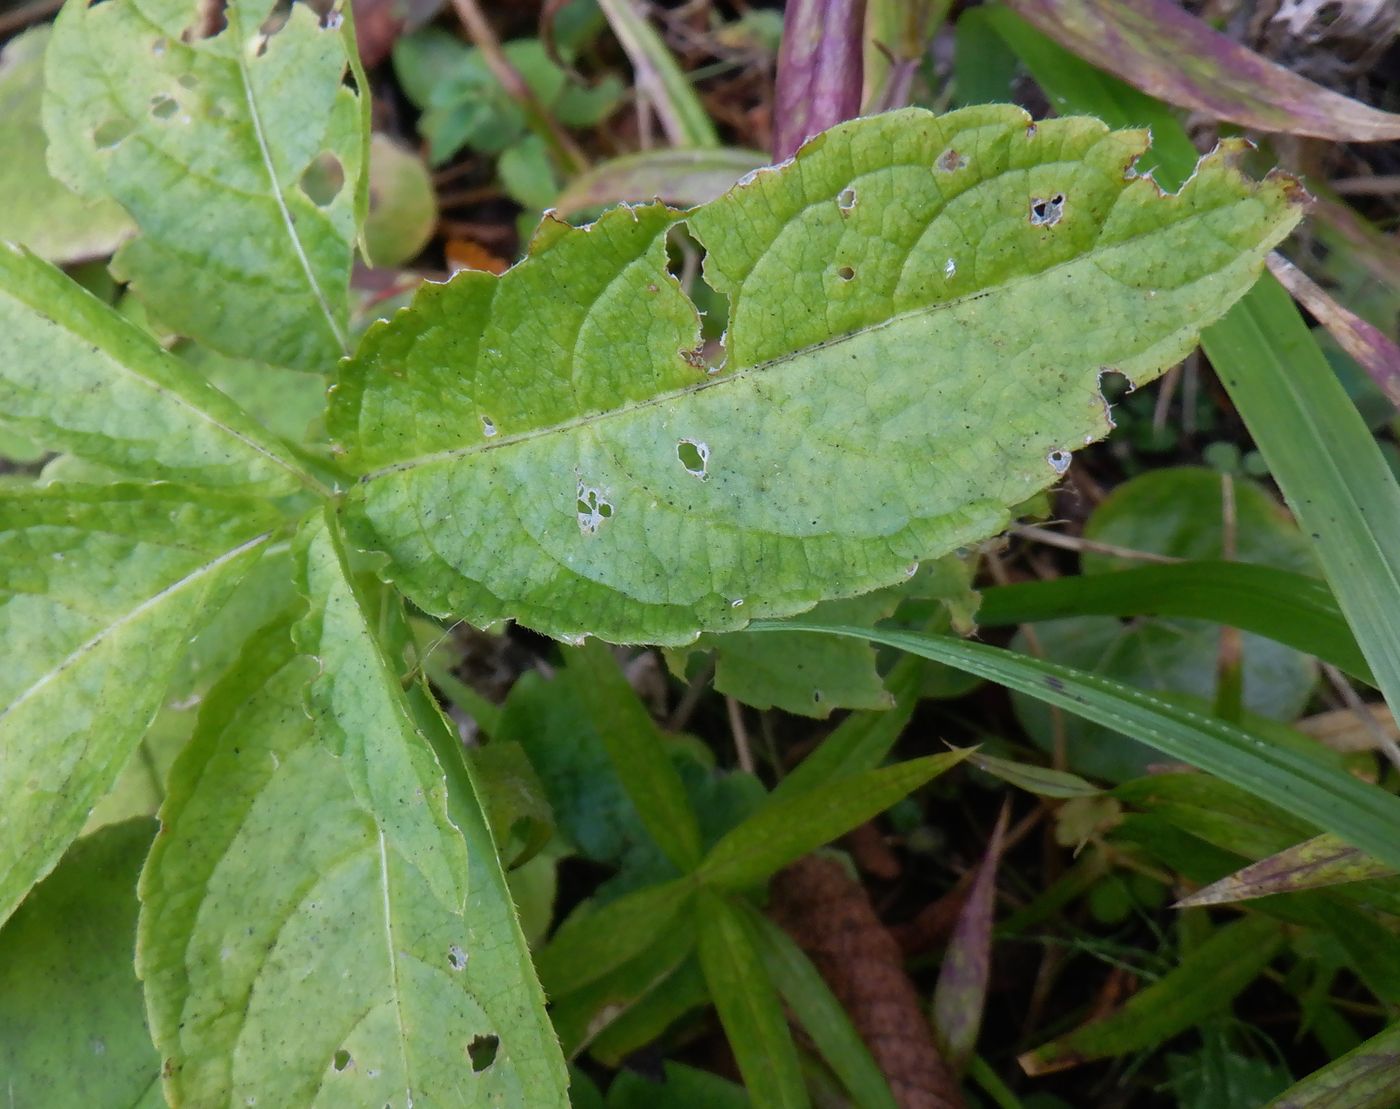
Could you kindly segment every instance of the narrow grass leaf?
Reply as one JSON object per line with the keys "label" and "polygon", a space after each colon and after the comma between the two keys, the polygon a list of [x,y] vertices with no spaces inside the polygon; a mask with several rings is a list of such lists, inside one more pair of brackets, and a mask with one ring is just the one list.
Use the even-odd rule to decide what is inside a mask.
{"label": "narrow grass leaf", "polygon": [[1400,1023],[1399,1021],[1297,1083],[1269,1103],[1264,1109],[1390,1109],[1394,1104],[1395,1090],[1400,1087]]}
{"label": "narrow grass leaf", "polygon": [[1060,799],[1098,795],[1102,790],[1079,776],[1068,772],[988,755],[975,750],[969,757],[970,764],[1011,784],[1038,796]]}
{"label": "narrow grass leaf", "polygon": [[1284,946],[1281,925],[1265,917],[1248,917],[1219,928],[1203,944],[1187,953],[1175,969],[1137,994],[1112,1015],[1086,1025],[1021,1056],[1019,1062],[1027,1074],[1035,1076],[1065,1069],[1093,1060],[1120,1056],[1152,1048],[1224,1009],[1247,986]]}
{"label": "narrow grass leaf", "polygon": [[758,884],[790,862],[835,839],[887,809],[966,758],[971,750],[924,757],[817,786],[799,794],[768,802],[759,811],[716,843],[702,863],[696,877],[711,885],[738,890]]}
{"label": "narrow grass leaf", "polygon": [[648,948],[659,936],[673,927],[695,891],[692,883],[680,880],[636,890],[600,907],[574,912],[563,924],[535,960],[540,979],[548,995],[559,997],[578,991],[616,970]]}
{"label": "narrow grass leaf", "polygon": [[717,147],[719,140],[714,124],[687,77],[659,34],[637,7],[636,0],[596,0],[633,66],[636,85],[658,117],[671,145],[678,147]]}
{"label": "narrow grass leaf", "polygon": [[1207,116],[1266,131],[1290,133],[1342,141],[1381,141],[1400,138],[1400,116],[1375,109],[1317,84],[1251,50],[1169,0],[1006,0],[1007,4],[1044,34],[1078,55],[1090,59],[1150,95]]}
{"label": "narrow grass leaf", "polygon": [[1207,620],[1266,637],[1321,658],[1370,685],[1374,682],[1370,669],[1326,584],[1314,578],[1264,565],[1215,561],[1195,561],[986,588],[977,615],[978,625],[994,627],[1089,615],[1182,617]]}
{"label": "narrow grass leaf", "polygon": [[[1339,836],[1381,861],[1400,867],[1400,798],[1307,756],[1222,721],[1094,675],[982,644],[962,641],[950,637],[908,632],[826,627],[831,634],[859,636],[968,671],[1134,737],[1177,759],[1188,762]],[[820,626],[790,621],[758,624],[763,628],[821,630]]]}
{"label": "narrow grass leaf", "polygon": [[697,901],[700,963],[727,1038],[755,1109],[805,1109],[809,1103],[797,1052],[779,996],[767,972],[756,941],[742,910],[717,893],[705,890]]}
{"label": "narrow grass leaf", "polygon": [[682,871],[694,870],[702,855],[699,825],[680,776],[657,729],[608,647],[596,640],[568,653],[567,667],[578,677],[573,685],[608,752],[611,762],[651,837],[671,862]]}
{"label": "narrow grass leaf", "polygon": [[748,916],[766,972],[785,1002],[851,1097],[854,1104],[866,1109],[895,1109],[896,1103],[888,1082],[828,985],[806,954],[783,930],[759,913],[748,911]]}
{"label": "narrow grass leaf", "polygon": [[912,717],[920,699],[925,663],[916,657],[904,656],[895,663],[886,678],[886,688],[893,699],[893,706],[885,710],[851,713],[809,754],[774,786],[768,802],[786,801],[820,786],[873,770],[883,763]]}
{"label": "narrow grass leaf", "polygon": [[1181,908],[1230,903],[1280,893],[1293,892],[1394,875],[1396,868],[1370,858],[1334,835],[1324,834],[1305,841],[1242,869],[1178,901],[1176,907]]}

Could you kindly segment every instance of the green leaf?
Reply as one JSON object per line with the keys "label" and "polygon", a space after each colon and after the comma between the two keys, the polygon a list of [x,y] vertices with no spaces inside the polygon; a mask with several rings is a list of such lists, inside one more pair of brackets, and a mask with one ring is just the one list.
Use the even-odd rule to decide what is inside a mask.
{"label": "green leaf", "polygon": [[805,1109],[809,1104],[796,1049],[776,989],[767,974],[752,929],[741,910],[716,893],[705,891],[697,902],[700,962],[727,1038],[745,1082],[745,1086],[756,1109]]}
{"label": "green leaf", "polygon": [[1400,1023],[1395,1023],[1357,1047],[1294,1085],[1268,1104],[1264,1109],[1385,1109],[1393,1104],[1394,1094],[1400,1079]]}
{"label": "green leaf", "polygon": [[0,921],[7,917],[31,885],[53,867],[97,800],[109,788],[163,701],[163,694],[202,612],[236,581],[268,541],[277,518],[254,504],[205,496],[197,500],[180,488],[114,486],[92,489],[54,487],[0,498],[0,653],[6,661],[0,675],[0,797]]}
{"label": "green leaf", "polygon": [[47,142],[42,129],[43,56],[50,36],[50,27],[39,25],[10,40],[0,54],[0,149],[6,153],[0,168],[0,194],[7,200],[0,214],[0,238],[25,244],[42,257],[61,263],[103,256],[114,250],[131,231],[131,224],[118,205],[106,200],[90,200],[80,197],[49,175],[45,157]]}
{"label": "green leaf", "polygon": [[630,1070],[620,1072],[609,1087],[606,1105],[607,1109],[651,1109],[663,1105],[668,1109],[745,1109],[753,1103],[743,1088],[712,1073],[667,1060],[663,1066],[664,1081],[658,1082]]}
{"label": "green leaf", "polygon": [[652,839],[678,869],[689,872],[699,863],[702,853],[699,824],[676,767],[666,753],[661,736],[607,646],[595,641],[569,653],[567,665],[577,676],[573,686],[608,750],[609,758]]}
{"label": "green leaf", "polygon": [[[804,634],[757,636],[737,632],[716,636],[702,636],[689,650],[715,650],[714,689],[758,709],[778,708],[786,712],[821,719],[840,709],[882,710],[893,704],[876,668],[875,652],[869,645]],[[813,611],[813,618],[824,622],[870,626],[891,615],[900,600],[895,589],[884,589],[852,598],[821,602]]]}
{"label": "green leaf", "polygon": [[[1220,559],[1225,557],[1224,492],[1222,475],[1204,467],[1180,466],[1152,470],[1118,486],[1095,508],[1085,525],[1084,536],[1097,542],[1183,559]],[[1317,567],[1310,545],[1281,504],[1258,483],[1242,477],[1233,479],[1234,511],[1232,560],[1269,566],[1299,574],[1315,574]],[[1086,576],[1135,566],[1131,560],[1087,549],[1081,556],[1081,566]]]}
{"label": "green leaf", "polygon": [[555,830],[552,811],[539,779],[520,743],[494,741],[469,752],[474,777],[482,783],[487,805],[486,817],[493,839],[504,850],[512,846],[515,850],[503,858],[513,869],[532,858],[549,842]]}
{"label": "green leaf", "polygon": [[693,1017],[710,1006],[710,995],[696,954],[692,952],[671,974],[653,980],[649,992],[621,1012],[601,1029],[589,1046],[590,1055],[604,1065],[615,1068],[623,1066],[628,1057],[652,1044],[689,1017]]}
{"label": "green leaf", "polygon": [[501,955],[515,946],[512,918],[487,920],[468,898],[470,850],[495,853],[489,839],[474,845],[450,816],[444,774],[395,673],[368,626],[334,532],[313,518],[301,538],[308,612],[292,629],[278,623],[250,643],[239,666],[207,699],[195,738],[175,766],[161,819],[164,832],[143,875],[138,968],[145,982],[154,1036],[167,1063],[167,1096],[198,1105],[246,1101],[408,1106],[414,1100],[470,1105],[565,1105],[563,1065],[545,1030],[539,988],[502,973]]}
{"label": "green leaf", "polygon": [[1203,619],[1238,628],[1311,653],[1367,683],[1373,682],[1368,666],[1325,583],[1311,577],[1267,566],[1210,561],[1199,561],[1011,584],[984,589],[976,623],[993,627],[1087,615],[1137,616],[1154,615]]}
{"label": "green leaf", "polygon": [[547,947],[538,955],[537,968],[543,986],[550,996],[562,996],[584,988],[623,965],[649,947],[660,935],[673,926],[695,891],[691,881],[679,880],[638,890],[600,907],[577,911],[566,920]]}
{"label": "green leaf", "polygon": [[895,703],[888,710],[852,713],[790,772],[777,782],[770,796],[770,803],[790,799],[816,788],[880,767],[913,716],[922,692],[926,662],[906,655],[896,662],[887,676],[886,685]]}
{"label": "green leaf", "polygon": [[1400,867],[1400,799],[1322,762],[1237,727],[1099,677],[990,646],[937,635],[827,627],[790,622],[757,625],[784,630],[824,630],[832,634],[860,636],[962,669],[1028,694],[1100,724],[1127,732],[1174,758],[1186,761],[1339,836],[1384,862]]}
{"label": "green leaf", "polygon": [[1017,108],[968,108],[939,119],[915,108],[841,125],[809,144],[790,166],[756,176],[686,218],[706,249],[705,276],[732,304],[724,369],[707,373],[699,356],[699,318],[667,271],[664,236],[677,215],[658,207],[611,212],[586,231],[546,223],[525,262],[501,277],[463,272],[445,286],[425,286],[409,311],[369,331],[334,393],[330,424],[360,482],[346,500],[347,523],[359,545],[391,554],[390,576],[425,610],[488,625],[510,616],[551,635],[672,644],[904,580],[916,564],[996,531],[1012,507],[1053,482],[1075,448],[1109,430],[1096,382],[1106,366],[1143,382],[1189,351],[1196,332],[1250,286],[1268,249],[1297,221],[1296,186],[1281,178],[1253,185],[1232,169],[1227,151],[1206,159],[1180,196],[1162,196],[1152,182],[1124,175],[1146,146],[1143,132],[1111,133],[1091,119],[1055,120],[1032,126]]}
{"label": "green leaf", "polygon": [[[692,960],[696,941],[695,920],[688,914],[683,914],[657,936],[651,944],[604,975],[575,991],[551,996],[551,1017],[567,1057],[573,1058],[586,1048],[598,1058],[597,1041],[616,1027],[617,1022],[642,1005],[661,1010],[665,1018],[649,1027],[650,1034],[633,1046],[633,1050],[657,1037],[681,1014],[674,1011],[671,1001],[688,1008],[709,1003],[701,981],[698,999],[674,988],[677,970]],[[693,978],[700,978],[696,965]]]}
{"label": "green leaf", "polygon": [[137,818],[76,841],[56,868],[33,892],[0,932],[0,1070],[7,1083],[8,1105],[20,1109],[86,1105],[163,1106],[159,1081],[160,1059],[149,1041],[141,989],[131,963],[137,920],[136,879],[156,828],[153,820]]}
{"label": "green leaf", "polygon": [[431,179],[420,157],[382,134],[374,134],[370,143],[369,208],[364,228],[366,251],[371,264],[381,267],[394,267],[413,260],[428,242],[437,224],[438,211]]}
{"label": "green leaf", "polygon": [[766,972],[821,1054],[857,1105],[865,1109],[895,1109],[896,1103],[887,1080],[852,1024],[849,1017],[817,969],[803,951],[783,930],[759,913],[751,912],[747,916],[757,942]]}
{"label": "green leaf", "polygon": [[133,216],[142,234],[119,251],[112,266],[163,323],[224,353],[302,368],[325,369],[345,351],[350,267],[358,221],[363,218],[368,98],[343,84],[356,49],[347,5],[336,3],[322,19],[309,4],[297,3],[269,24],[270,0],[234,0],[222,9],[225,29],[205,38],[198,10],[185,0],[121,0],[93,6],[74,0],[61,11],[47,55],[44,121],[50,139],[49,164],[55,175],[83,195],[113,197]]}
{"label": "green leaf", "polygon": [[[695,651],[714,650],[714,688],[760,710],[775,707],[790,713],[823,719],[838,709],[877,710],[892,708],[894,701],[878,669],[875,653],[871,645],[802,633],[787,635],[751,635],[743,631],[719,635],[702,635],[692,646],[667,652],[668,661],[678,674],[685,672],[682,660]],[[941,601],[946,607],[935,608],[936,630],[945,629],[951,617],[959,623],[959,631],[971,631],[971,620],[961,621],[962,609],[975,610],[978,595],[969,588],[973,565],[953,554],[921,566],[917,574],[899,585],[856,597],[822,602],[806,615],[822,623],[870,626],[893,614],[903,601]]]}
{"label": "green leaf", "polygon": [[1019,1061],[1029,1075],[1041,1074],[1090,1061],[1148,1049],[1188,1029],[1227,1006],[1278,953],[1284,942],[1279,924],[1264,917],[1248,917],[1220,928],[1198,947],[1188,952],[1174,970],[1132,997],[1121,1009],[1021,1056]]}
{"label": "green leaf", "polygon": [[215,487],[280,493],[310,481],[282,447],[234,404],[141,330],[51,266],[28,252],[0,244],[0,421],[27,438],[126,473]]}
{"label": "green leaf", "polygon": [[955,751],[913,760],[812,787],[804,793],[770,802],[720,841],[707,854],[697,874],[705,882],[722,888],[741,889],[756,885],[795,859],[833,840],[891,807],[916,789],[961,762],[970,751]]}

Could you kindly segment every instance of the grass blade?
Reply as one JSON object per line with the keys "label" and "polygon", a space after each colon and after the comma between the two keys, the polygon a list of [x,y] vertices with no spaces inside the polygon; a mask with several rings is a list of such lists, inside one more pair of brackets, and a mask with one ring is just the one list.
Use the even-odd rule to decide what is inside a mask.
{"label": "grass blade", "polygon": [[1111,1016],[1087,1024],[1020,1057],[1022,1068],[1030,1075],[1045,1074],[1097,1059],[1109,1058],[1151,1048],[1184,1031],[1226,1006],[1272,959],[1283,944],[1279,923],[1263,917],[1248,917],[1220,928],[1208,940],[1185,956],[1176,969],[1136,995]]}
{"label": "grass blade", "polygon": [[1275,745],[1253,733],[1092,674],[985,645],[927,633],[828,626],[790,622],[756,622],[754,629],[796,629],[862,637],[973,673],[1139,739],[1170,756],[1192,764],[1336,834],[1381,861],[1400,867],[1400,798],[1339,771],[1329,771],[1304,754]]}
{"label": "grass blade", "polygon": [[797,1053],[778,994],[765,969],[754,938],[741,910],[716,893],[705,891],[698,900],[700,962],[727,1037],[755,1109],[804,1109],[809,1103]]}
{"label": "grass blade", "polygon": [[854,1100],[862,1109],[895,1109],[896,1104],[888,1083],[836,997],[806,954],[783,930],[757,912],[749,914],[765,968],[789,1007],[795,1014],[823,1057]]}
{"label": "grass blade", "polygon": [[1315,656],[1370,684],[1375,684],[1370,669],[1326,584],[1308,576],[1261,565],[1233,562],[1196,561],[1091,575],[1021,583],[986,589],[976,619],[981,626],[1000,626],[1087,615],[1182,617],[1207,620],[1261,635]]}

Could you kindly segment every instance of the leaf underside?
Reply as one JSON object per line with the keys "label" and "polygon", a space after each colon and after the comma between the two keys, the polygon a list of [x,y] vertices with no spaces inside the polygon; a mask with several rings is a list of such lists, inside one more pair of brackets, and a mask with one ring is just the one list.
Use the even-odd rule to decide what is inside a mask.
{"label": "leaf underside", "polygon": [[[1231,147],[1206,158],[1182,193],[1169,196],[1131,170],[1148,137],[1081,118],[1032,123],[1019,109],[993,105],[936,116],[914,108],[842,125],[808,143],[791,164],[755,174],[724,196],[685,215],[659,206],[616,210],[584,230],[546,223],[525,262],[500,278],[469,272],[421,292],[410,309],[370,331],[333,392],[329,424],[358,483],[346,498],[345,521],[355,542],[390,554],[387,574],[423,609],[488,625],[510,617],[558,638],[675,644],[904,580],[918,563],[998,531],[1011,508],[1058,478],[1073,451],[1111,429],[1098,378],[1116,370],[1140,385],[1189,352],[1199,332],[1251,286],[1267,252],[1300,218],[1299,188],[1285,177],[1251,183],[1231,166]],[[682,217],[706,248],[705,277],[732,304],[723,366],[704,365],[696,309],[667,269],[665,234]]]}
{"label": "leaf underside", "polygon": [[206,38],[208,15],[193,0],[119,0],[93,5],[74,0],[60,13],[47,55],[45,117],[51,170],[83,195],[113,197],[132,215],[142,234],[119,250],[112,267],[163,324],[225,353],[306,369],[325,369],[344,353],[349,278],[367,140],[361,96],[342,83],[355,42],[337,6],[321,20],[307,3],[295,3],[273,22],[271,0],[234,0],[220,9],[227,26]]}

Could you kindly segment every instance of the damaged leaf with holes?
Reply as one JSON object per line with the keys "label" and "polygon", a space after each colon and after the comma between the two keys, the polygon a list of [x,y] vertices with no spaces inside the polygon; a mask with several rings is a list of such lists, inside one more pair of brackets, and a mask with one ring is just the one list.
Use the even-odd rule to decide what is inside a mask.
{"label": "damaged leaf with holes", "polygon": [[[410,310],[374,327],[339,377],[328,418],[345,464],[359,479],[346,501],[345,520],[356,543],[389,554],[388,574],[421,608],[488,626],[510,617],[555,637],[673,644],[903,581],[913,564],[998,532],[1012,507],[1057,480],[1075,450],[1112,428],[1098,381],[1112,371],[1141,384],[1187,354],[1200,332],[1253,284],[1266,254],[1300,219],[1302,192],[1288,177],[1250,181],[1234,166],[1239,147],[1226,143],[1175,196],[1133,170],[1149,136],[1074,117],[1033,124],[1020,109],[990,105],[937,116],[913,108],[841,125],[808,142],[791,164],[751,175],[729,193],[686,214],[657,205],[611,212],[586,229],[546,221],[523,263],[499,278],[474,272],[422,289]],[[731,303],[725,353],[713,366],[699,359],[700,322],[694,305],[667,268],[666,233],[681,219],[705,249],[704,280]]]}
{"label": "damaged leaf with holes", "polygon": [[272,0],[235,0],[213,7],[190,0],[109,0],[99,4],[69,3],[62,9],[46,54],[45,122],[50,170],[84,197],[113,199],[131,215],[140,233],[117,252],[112,269],[138,296],[155,322],[223,353],[278,365],[324,370],[346,351],[349,276],[355,239],[365,214],[368,106],[345,5],[337,1],[323,16],[304,1],[275,9]]}

